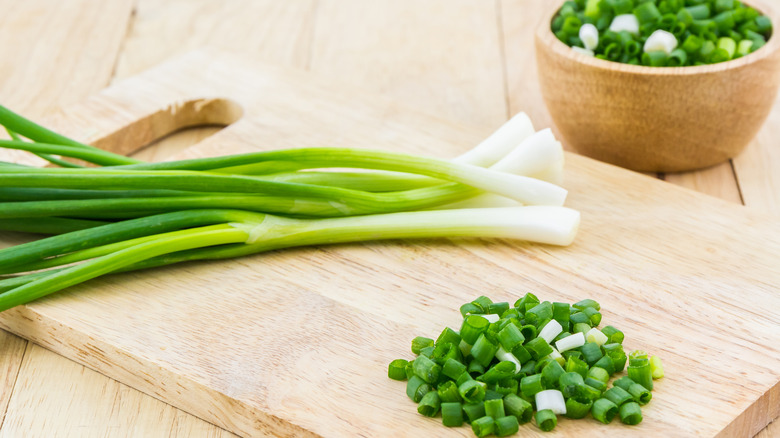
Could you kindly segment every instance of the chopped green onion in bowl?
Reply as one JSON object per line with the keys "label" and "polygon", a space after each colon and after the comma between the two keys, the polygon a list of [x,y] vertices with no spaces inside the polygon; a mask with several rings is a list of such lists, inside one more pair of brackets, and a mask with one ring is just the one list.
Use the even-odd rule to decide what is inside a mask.
{"label": "chopped green onion in bowl", "polygon": [[737,0],[571,0],[565,2],[552,20],[551,29],[557,38],[577,52],[600,59],[636,65],[677,67],[712,64],[739,58],[760,49],[772,35],[772,21],[757,10]]}

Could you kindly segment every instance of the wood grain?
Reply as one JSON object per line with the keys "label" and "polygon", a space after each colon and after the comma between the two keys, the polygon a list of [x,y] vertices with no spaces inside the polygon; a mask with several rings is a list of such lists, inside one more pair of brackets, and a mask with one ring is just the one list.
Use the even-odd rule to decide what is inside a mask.
{"label": "wood grain", "polygon": [[[780,275],[773,261],[780,253],[773,218],[575,155],[567,155],[570,205],[581,210],[586,219],[576,245],[562,250],[505,241],[382,243],[287,251],[222,263],[197,264],[110,277],[2,314],[2,324],[72,358],[242,435],[268,430],[283,435],[378,435],[390,430],[405,434],[442,434],[441,426],[418,416],[403,395],[402,385],[384,378],[386,363],[406,350],[410,337],[436,332],[445,320],[457,324],[456,306],[482,292],[506,299],[531,289],[553,300],[572,301],[587,295],[603,302],[606,319],[624,329],[632,343],[627,347],[648,349],[664,357],[668,373],[645,412],[646,421],[631,431],[640,436],[688,434],[754,435],[777,415],[780,373],[768,365],[780,359],[776,323],[780,306],[774,287]],[[239,101],[249,115],[204,142],[188,154],[207,155],[265,147],[332,143],[403,149],[425,147],[424,152],[452,156],[480,139],[466,128],[425,117],[365,93],[353,94],[291,71],[256,66],[252,62],[197,54],[122,85],[68,111],[76,134],[86,114],[115,118],[114,129],[170,102],[178,93],[217,94]],[[567,422],[558,426],[563,433],[596,433],[593,422]],[[715,350],[723,360],[700,366],[695,358],[710,357]],[[606,435],[626,433],[619,426],[597,430]],[[112,127],[111,121],[96,124],[103,130]],[[464,428],[451,433],[470,435]],[[208,327],[192,321],[210,321]]]}
{"label": "wood grain", "polygon": [[311,70],[334,78],[341,82],[376,91],[433,115],[477,127],[495,127],[507,118],[496,3],[482,0],[430,0],[423,2],[412,0],[319,0],[311,63]]}
{"label": "wood grain", "polygon": [[216,2],[209,0],[138,0],[134,23],[119,58],[115,79],[120,79],[138,73],[180,53],[199,48],[224,49],[243,52],[250,58],[286,65],[305,67],[309,60],[316,0],[223,0]]}
{"label": "wood grain", "polygon": [[228,437],[233,435],[178,410],[164,403],[97,373],[34,344],[29,344],[27,357],[19,374],[16,390],[0,433],[0,437],[44,437],[73,437],[138,436],[149,437],[194,436],[189,433],[197,431],[199,436]]}

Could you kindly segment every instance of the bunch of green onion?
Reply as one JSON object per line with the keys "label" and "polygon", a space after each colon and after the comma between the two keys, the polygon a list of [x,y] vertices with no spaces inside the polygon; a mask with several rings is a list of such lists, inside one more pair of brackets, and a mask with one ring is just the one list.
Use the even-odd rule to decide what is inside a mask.
{"label": "bunch of green onion", "polygon": [[763,46],[772,33],[772,23],[770,18],[737,0],[573,0],[565,2],[552,21],[552,30],[557,38],[578,52],[601,59],[637,65],[654,66],[687,66],[719,63],[744,56],[757,50]]}
{"label": "bunch of green onion", "polygon": [[[597,328],[601,322],[600,304],[590,298],[574,304],[541,301],[529,292],[511,306],[506,302],[494,302],[484,295],[460,308],[462,323],[459,331],[446,327],[436,339],[417,337],[412,342],[411,350],[416,356],[415,360],[395,359],[389,365],[388,378],[407,382],[406,393],[418,406],[418,412],[431,418],[441,414],[444,426],[457,427],[468,421],[478,438],[494,434],[502,438],[518,432],[520,424],[529,423],[533,417],[540,430],[549,431],[556,427],[559,414],[576,420],[589,415],[607,425],[616,415],[626,425],[636,425],[642,421],[641,407],[652,399],[653,379],[664,377],[660,358],[636,349],[627,356],[623,349],[624,333],[611,326]],[[623,371],[628,363],[627,374],[608,385],[610,378]]]}
{"label": "bunch of green onion", "polygon": [[371,150],[335,148],[292,149],[158,163],[145,163],[74,141],[40,126],[0,106],[0,123],[8,130],[11,140],[0,140],[0,147],[29,151],[61,167],[38,168],[0,161],[0,230],[39,233],[54,235],[0,250],[0,312],[102,275],[195,260],[232,258],[287,247],[383,239],[446,237],[475,237],[520,239],[554,245],[569,245],[575,237],[580,213],[562,206],[567,192],[556,184],[562,177],[564,151],[548,129],[535,132],[528,117],[520,113],[469,152],[451,161],[413,155]]}

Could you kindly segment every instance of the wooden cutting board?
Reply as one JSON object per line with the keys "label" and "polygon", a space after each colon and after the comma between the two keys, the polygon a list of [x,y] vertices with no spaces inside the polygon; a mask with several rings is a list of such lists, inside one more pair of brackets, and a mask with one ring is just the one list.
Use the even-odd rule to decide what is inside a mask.
{"label": "wooden cutting board", "polygon": [[[565,186],[571,191],[566,205],[582,211],[581,231],[572,247],[562,248],[502,240],[418,240],[293,249],[222,262],[197,263],[105,277],[0,315],[0,326],[240,435],[319,436],[474,436],[469,428],[445,429],[438,420],[421,417],[404,393],[405,384],[387,379],[387,362],[400,357],[411,358],[410,341],[416,335],[435,337],[444,325],[459,327],[459,305],[483,294],[511,302],[529,290],[545,300],[571,302],[591,297],[603,304],[604,321],[625,331],[627,349],[644,349],[663,358],[667,377],[657,382],[653,401],[643,409],[645,419],[639,426],[603,425],[593,420],[561,420],[556,431],[566,436],[585,433],[601,436],[752,436],[780,414],[780,244],[776,218],[569,153]],[[480,135],[467,128],[423,115],[384,99],[296,71],[265,66],[226,54],[194,52],[116,85],[85,102],[54,115],[45,123],[61,132],[124,154],[184,126],[207,123],[234,123],[186,152],[186,158],[284,147],[329,145],[380,148],[451,157],[478,143]],[[525,425],[522,433],[543,435],[534,425]]]}

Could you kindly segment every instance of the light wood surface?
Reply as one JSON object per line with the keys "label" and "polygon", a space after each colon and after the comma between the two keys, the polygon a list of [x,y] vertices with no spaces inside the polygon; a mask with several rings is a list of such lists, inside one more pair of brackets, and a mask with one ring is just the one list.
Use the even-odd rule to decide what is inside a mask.
{"label": "light wood surface", "polygon": [[[16,109],[39,107],[41,112],[25,111],[35,117],[59,105],[71,103],[104,86],[113,78],[134,74],[171,55],[203,44],[246,51],[247,57],[306,67],[312,57],[310,41],[318,24],[331,22],[333,15],[348,15],[361,0],[335,2],[330,8],[318,11],[319,1],[304,2],[138,0],[131,14],[129,2],[110,0],[97,7],[91,2],[38,0],[22,2],[3,1],[2,40],[15,42],[1,45],[3,82],[0,86],[2,102]],[[471,81],[484,81],[486,65],[477,65],[469,42],[448,48],[462,62],[452,66],[459,74],[430,76],[430,91],[416,95],[404,92],[416,78],[408,75],[409,64],[426,65],[430,50],[416,50],[413,43],[385,39],[372,55],[405,61],[396,63],[385,62],[385,73],[375,80],[369,75],[372,52],[342,53],[338,59],[349,61],[353,70],[319,64],[338,80],[355,83],[385,93],[419,109],[432,108],[441,116],[468,114],[486,103],[483,95],[474,91],[485,87],[471,83],[465,84],[470,93],[457,92],[460,99],[451,100],[452,89],[463,88],[463,77]],[[536,73],[531,34],[547,0],[502,0],[497,2],[477,0],[462,10],[472,12],[478,2],[483,17],[496,12],[496,22],[480,18],[479,27],[470,28],[475,34],[502,35],[501,63],[487,67],[505,77],[508,91],[503,97],[513,113],[522,109],[529,113],[537,126],[549,126],[550,122],[536,85]],[[666,175],[668,181],[738,202],[740,191],[749,207],[780,213],[780,182],[776,180],[780,167],[776,144],[780,120],[777,104],[754,142],[734,162],[734,170]],[[57,393],[57,410],[31,409],[17,410],[5,418],[24,417],[49,425],[43,436],[68,436],[58,432],[70,429],[70,419],[83,418],[79,412],[101,402],[120,408],[120,399],[94,397],[78,389],[92,380],[111,380],[94,372],[91,376],[73,384],[74,391]],[[412,27],[407,32],[429,40],[441,39],[454,30],[446,22],[431,28],[422,17],[437,10],[424,7],[406,12],[417,16],[412,22],[394,24],[373,13],[354,17],[363,23],[350,25],[367,27],[377,34],[385,31],[379,24]],[[6,377],[17,375],[26,342],[10,334],[3,338],[16,346],[17,355],[4,348],[1,358]],[[177,423],[177,430],[194,432],[194,436],[211,436],[197,420],[178,411],[177,417],[191,420]],[[170,156],[186,139],[199,137],[191,132],[173,139],[179,146],[164,141],[161,157]],[[26,367],[23,371],[44,382],[58,383],[57,375],[37,373],[35,367]],[[333,44],[343,43],[339,27],[331,26],[327,34],[319,32],[320,38],[330,38]],[[469,17],[447,11],[460,31]],[[173,428],[161,422],[157,431],[147,436],[168,436]],[[776,422],[763,433],[763,438],[780,435],[780,426]],[[64,366],[70,362],[61,356],[49,354],[45,360]],[[133,436],[131,430],[113,427],[110,436]],[[386,11],[393,9],[394,0],[372,0]],[[112,56],[101,51],[111,41],[119,41]],[[488,123],[474,128],[486,133],[497,125],[491,118]],[[26,397],[23,391],[6,386],[4,394]],[[332,61],[340,50],[323,43],[321,50],[329,50]],[[56,70],[40,68],[53,59],[61,61]],[[93,423],[83,428],[105,431],[105,424]],[[40,354],[36,349],[23,355],[28,362]],[[92,75],[98,72],[109,75],[104,81]],[[38,399],[55,396],[39,392]],[[273,13],[274,4],[286,6]],[[421,90],[426,83],[418,81],[416,87]],[[92,30],[85,43],[84,31]],[[66,56],[76,52],[81,56]]]}
{"label": "light wood surface", "polygon": [[[780,236],[773,232],[774,218],[576,155],[568,155],[566,187],[570,189],[569,205],[582,211],[584,220],[576,244],[564,249],[502,241],[381,243],[285,251],[234,261],[188,265],[104,278],[0,315],[2,326],[242,436],[265,433],[293,436],[396,435],[425,436],[444,433],[438,423],[417,415],[403,393],[403,384],[386,379],[386,363],[406,350],[409,339],[418,334],[434,335],[444,320],[456,325],[458,305],[483,292],[508,300],[527,289],[556,301],[575,301],[587,296],[602,302],[607,319],[623,329],[631,341],[626,347],[648,350],[663,356],[668,376],[658,384],[653,404],[644,409],[646,420],[632,432],[649,437],[680,432],[709,436],[754,435],[779,413],[780,372],[761,363],[780,361],[779,298],[772,286],[780,280],[780,270],[772,261],[780,256]],[[206,156],[278,147],[336,144],[420,152],[446,157],[456,155],[480,139],[480,134],[447,122],[417,114],[375,95],[354,93],[296,71],[265,67],[240,58],[197,52],[120,83],[84,103],[61,112],[52,125],[69,135],[115,150],[147,142],[148,126],[166,126],[160,133],[190,122],[165,109],[173,103],[219,96],[241,105],[245,117],[186,151],[182,156]],[[561,422],[562,433],[625,434],[623,427],[603,428],[596,422]],[[723,359],[700,367],[695,352],[704,355],[716,350]],[[118,130],[125,133],[117,143],[100,140]],[[731,298],[737,291],[745,295],[738,303]],[[767,309],[759,315],[752,310],[762,305]],[[461,428],[453,436],[472,433]],[[207,110],[208,117],[225,118]],[[733,260],[753,262],[735,266]]]}

